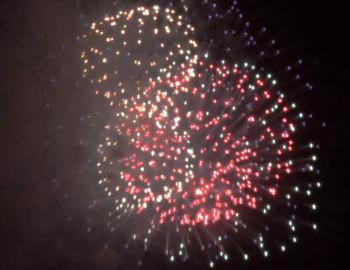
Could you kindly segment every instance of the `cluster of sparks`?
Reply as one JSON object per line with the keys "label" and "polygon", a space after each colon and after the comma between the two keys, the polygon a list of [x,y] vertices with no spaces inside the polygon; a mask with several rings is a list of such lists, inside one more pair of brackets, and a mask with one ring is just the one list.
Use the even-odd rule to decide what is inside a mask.
{"label": "cluster of sparks", "polygon": [[[174,10],[169,8],[162,10],[158,5],[151,8],[140,7],[125,11],[120,11],[114,16],[106,16],[103,21],[92,23],[88,34],[84,35],[83,39],[90,48],[83,51],[81,55],[84,64],[83,77],[88,79],[94,87],[95,93],[104,95],[107,99],[111,99],[110,105],[120,105],[120,101],[124,101],[132,94],[143,91],[143,87],[148,84],[150,78],[156,77],[162,74],[169,74],[182,63],[190,59],[194,54],[194,50],[198,46],[193,37],[194,27],[190,24],[186,23],[184,17],[180,15],[176,15]],[[119,102],[115,104],[114,96]]]}
{"label": "cluster of sparks", "polygon": [[[286,184],[296,173],[314,170],[315,155],[307,151],[308,156],[300,161],[297,157],[299,149],[314,149],[314,143],[302,148],[295,139],[302,114],[298,113],[296,104],[288,102],[287,97],[278,89],[276,80],[269,74],[260,73],[254,65],[247,63],[236,64],[212,61],[208,55],[200,52],[194,37],[195,29],[182,15],[178,15],[173,9],[154,6],[150,8],[141,7],[119,12],[114,16],[106,16],[103,21],[92,23],[88,34],[84,35],[84,40],[93,46],[83,51],[81,56],[84,62],[83,77],[88,79],[93,86],[95,93],[104,95],[107,99],[114,116],[105,126],[103,141],[98,147],[101,158],[97,165],[101,176],[99,183],[104,186],[106,194],[115,201],[115,213],[110,213],[117,221],[108,223],[113,231],[119,220],[127,218],[131,215],[147,217],[143,234],[139,228],[130,234],[133,239],[143,238],[146,249],[151,237],[167,224],[182,235],[170,245],[171,240],[167,239],[164,250],[172,262],[176,256],[189,259],[191,243],[196,242],[202,250],[211,249],[209,266],[214,267],[214,260],[221,258],[227,260],[229,256],[221,242],[229,237],[228,231],[211,230],[216,226],[228,223],[231,230],[245,229],[251,225],[245,220],[244,208],[267,215],[275,205],[286,207],[289,217],[280,222],[281,229],[286,225],[291,231],[290,241],[296,243],[296,213],[298,202],[293,200],[293,193],[305,192],[305,197],[309,199],[313,189],[320,186],[320,182],[311,182]],[[269,254],[262,231],[256,231],[252,238],[265,257]],[[277,245],[283,253],[286,249],[285,238]],[[316,203],[301,203],[316,211]],[[243,248],[239,248],[245,261],[249,256]],[[264,224],[263,230],[270,231],[270,224]],[[316,224],[309,224],[316,230]]]}

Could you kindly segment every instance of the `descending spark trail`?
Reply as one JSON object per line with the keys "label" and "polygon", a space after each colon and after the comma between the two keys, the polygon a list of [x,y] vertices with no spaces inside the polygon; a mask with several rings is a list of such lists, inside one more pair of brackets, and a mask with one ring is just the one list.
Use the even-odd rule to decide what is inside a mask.
{"label": "descending spark trail", "polygon": [[[166,234],[165,252],[172,262],[177,257],[189,259],[198,246],[208,254],[210,267],[214,267],[214,260],[230,258],[228,252],[230,235],[244,231],[266,258],[269,254],[269,247],[264,239],[271,237],[282,252],[286,250],[287,241],[297,242],[298,209],[305,208],[316,210],[317,206],[312,200],[313,189],[320,187],[320,183],[306,178],[315,171],[314,144],[300,145],[298,131],[302,127],[303,115],[279,88],[276,79],[252,64],[246,63],[233,64],[223,60],[219,62],[202,53],[200,45],[195,39],[195,29],[183,15],[178,15],[173,9],[154,6],[150,8],[141,7],[118,12],[116,16],[106,16],[103,21],[92,23],[88,34],[83,37],[88,47],[81,55],[84,63],[83,76],[91,83],[96,94],[103,94],[107,99],[114,117],[106,121],[103,139],[97,150],[101,158],[97,165],[100,177],[99,181],[106,193],[115,203],[115,210],[110,216],[114,221],[107,224],[112,231],[118,230],[118,224],[124,220],[141,218],[139,222],[129,225],[129,233],[133,240],[142,239],[146,250],[156,235]],[[249,258],[245,245],[236,238],[237,249],[241,251],[244,261]],[[285,228],[290,232],[284,237],[277,237],[274,233],[284,232]],[[259,222],[253,221],[249,216],[252,210]],[[306,223],[316,230],[316,223]],[[305,175],[302,181],[297,181],[301,174]]]}

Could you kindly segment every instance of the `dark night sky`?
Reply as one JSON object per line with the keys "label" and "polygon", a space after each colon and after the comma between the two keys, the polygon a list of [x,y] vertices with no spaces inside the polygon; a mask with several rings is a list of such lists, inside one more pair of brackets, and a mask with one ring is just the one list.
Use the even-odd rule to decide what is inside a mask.
{"label": "dark night sky", "polygon": [[[103,249],[103,240],[85,233],[85,226],[87,202],[91,191],[83,181],[95,173],[88,163],[95,149],[87,144],[94,143],[95,134],[91,134],[90,122],[85,118],[99,106],[94,97],[84,88],[80,79],[79,45],[76,38],[83,28],[83,23],[79,16],[83,13],[92,18],[102,16],[108,1],[46,0],[33,0],[23,1],[1,0],[0,5],[0,30],[2,35],[0,46],[0,135],[1,139],[0,176],[0,269],[128,269],[130,257],[121,256],[119,250]],[[308,66],[306,73],[314,83],[316,90],[302,101],[316,116],[316,121],[327,123],[327,129],[321,129],[315,136],[321,145],[320,164],[323,186],[319,196],[320,207],[319,214],[320,232],[314,235],[306,235],[300,244],[286,255],[252,263],[248,266],[253,269],[347,269],[340,263],[349,263],[350,253],[348,227],[345,222],[349,213],[348,188],[348,164],[347,155],[350,136],[348,103],[350,96],[348,87],[349,71],[348,17],[346,4],[335,1],[272,0],[266,1],[254,0],[245,4],[252,21],[256,18],[267,25],[272,33],[281,38],[282,46],[290,46],[303,56]],[[146,261],[146,268],[152,269],[152,258]],[[232,269],[227,263],[222,269]]]}

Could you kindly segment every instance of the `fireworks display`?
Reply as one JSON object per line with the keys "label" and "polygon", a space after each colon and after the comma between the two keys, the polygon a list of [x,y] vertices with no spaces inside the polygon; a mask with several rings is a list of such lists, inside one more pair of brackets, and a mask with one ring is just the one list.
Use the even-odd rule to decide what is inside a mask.
{"label": "fireworks display", "polygon": [[164,252],[172,262],[178,257],[184,260],[190,259],[195,250],[201,250],[207,255],[209,267],[214,267],[216,259],[228,260],[232,255],[227,252],[234,245],[246,261],[250,256],[251,246],[255,246],[265,257],[269,256],[269,250],[285,251],[289,243],[297,243],[297,228],[302,225],[317,229],[316,223],[298,219],[298,212],[317,208],[311,196],[320,185],[314,174],[316,157],[314,153],[315,145],[309,141],[305,144],[299,134],[299,129],[303,127],[304,115],[280,88],[277,79],[252,63],[223,60],[218,61],[195,40],[195,22],[189,23],[190,18],[170,8],[156,6],[119,11],[114,16],[106,16],[102,21],[91,23],[88,33],[83,36],[86,48],[81,55],[84,64],[83,75],[91,84],[95,93],[104,95],[113,117],[106,120],[103,140],[98,146],[100,160],[97,164],[100,184],[108,197],[116,203],[107,223],[110,231],[118,231],[118,224],[125,220],[132,219],[129,229],[130,240],[142,241],[146,250],[154,241],[163,243]]}

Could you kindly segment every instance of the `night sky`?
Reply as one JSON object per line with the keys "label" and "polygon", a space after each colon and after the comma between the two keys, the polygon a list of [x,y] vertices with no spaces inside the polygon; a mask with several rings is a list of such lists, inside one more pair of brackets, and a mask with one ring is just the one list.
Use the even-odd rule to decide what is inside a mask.
{"label": "night sky", "polygon": [[[98,223],[95,218],[105,218],[103,208],[109,202],[103,202],[93,215],[87,208],[96,194],[102,195],[102,191],[96,191],[94,183],[96,175],[94,161],[99,132],[104,122],[94,115],[103,101],[96,98],[89,89],[89,85],[81,79],[81,68],[79,35],[84,31],[84,23],[102,17],[107,13],[118,9],[118,4],[105,0],[35,0],[21,1],[1,0],[0,5],[0,28],[2,36],[0,46],[0,136],[1,140],[0,201],[0,269],[134,269],[134,251],[126,251],[118,244],[106,246],[107,240],[114,239],[114,244],[124,237],[122,231],[111,236],[100,224],[92,233],[87,232],[88,222]],[[347,269],[350,254],[348,226],[346,220],[349,213],[348,150],[350,136],[349,119],[349,72],[348,15],[345,3],[294,0],[272,1],[249,0],[244,2],[241,8],[249,20],[259,25],[266,25],[270,33],[278,39],[281,49],[288,48],[290,59],[303,58],[305,64],[299,72],[314,84],[314,90],[299,94],[298,103],[314,115],[314,126],[309,135],[320,144],[319,165],[323,187],[317,195],[319,229],[317,233],[303,233],[299,243],[283,255],[276,254],[267,259],[257,259],[246,263],[232,262],[218,265],[220,269]],[[197,264],[172,264],[161,259],[162,255],[148,251],[144,256],[144,269],[202,269]],[[216,29],[203,29],[199,30],[204,43],[207,36],[215,35]],[[220,48],[211,48],[215,56],[221,57]],[[274,73],[278,73],[278,66],[273,63],[269,67]],[[327,123],[325,128],[316,128],[323,123]]]}

